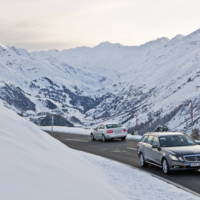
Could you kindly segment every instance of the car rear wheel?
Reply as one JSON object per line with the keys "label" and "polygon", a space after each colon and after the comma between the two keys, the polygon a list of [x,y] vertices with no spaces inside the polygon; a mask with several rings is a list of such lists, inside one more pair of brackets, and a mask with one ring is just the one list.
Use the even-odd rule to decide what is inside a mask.
{"label": "car rear wheel", "polygon": [[92,132],[91,134],[91,141],[95,141],[95,138]]}
{"label": "car rear wheel", "polygon": [[162,164],[162,170],[164,174],[169,174],[170,172],[169,164],[168,163],[166,159],[163,159]]}
{"label": "car rear wheel", "polygon": [[140,163],[140,167],[145,167],[146,165],[145,159],[142,153],[140,153],[139,158]]}
{"label": "car rear wheel", "polygon": [[102,135],[102,142],[106,142],[106,140],[105,135]]}
{"label": "car rear wheel", "polygon": [[126,139],[126,137],[122,137],[121,140],[121,141],[125,141]]}

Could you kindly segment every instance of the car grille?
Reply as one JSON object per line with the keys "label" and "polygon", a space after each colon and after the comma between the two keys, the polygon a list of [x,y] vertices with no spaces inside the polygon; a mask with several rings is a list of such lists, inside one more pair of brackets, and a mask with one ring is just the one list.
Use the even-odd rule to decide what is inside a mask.
{"label": "car grille", "polygon": [[196,155],[188,155],[184,156],[185,161],[194,162],[200,162],[200,154]]}

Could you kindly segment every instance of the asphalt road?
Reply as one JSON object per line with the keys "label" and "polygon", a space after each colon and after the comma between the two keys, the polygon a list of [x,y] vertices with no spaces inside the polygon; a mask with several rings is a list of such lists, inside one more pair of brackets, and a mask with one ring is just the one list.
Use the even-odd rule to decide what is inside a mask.
{"label": "asphalt road", "polygon": [[[137,142],[133,140],[127,140],[123,142],[119,141],[112,141],[104,143],[100,141],[96,141],[94,142],[90,141],[90,136],[80,135],[60,133],[54,133],[54,137],[61,141],[61,142],[74,149],[79,150],[97,155],[98,155],[130,165],[139,168],[139,163],[138,161],[136,148]],[[152,174],[170,181],[174,183],[182,186],[199,194],[200,194],[200,172],[196,172],[186,171],[178,172],[168,175],[164,175],[159,168],[157,168],[152,166],[144,169],[142,169]]]}

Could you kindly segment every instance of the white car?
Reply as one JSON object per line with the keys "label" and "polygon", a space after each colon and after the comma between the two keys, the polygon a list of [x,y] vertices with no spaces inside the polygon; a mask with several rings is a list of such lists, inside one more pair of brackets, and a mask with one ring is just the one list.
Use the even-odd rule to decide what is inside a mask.
{"label": "white car", "polygon": [[98,140],[102,140],[104,143],[106,140],[117,139],[121,139],[122,141],[126,139],[127,134],[128,134],[126,129],[120,124],[113,124],[109,123],[107,124],[102,124],[93,129],[91,133],[91,140],[93,141]]}

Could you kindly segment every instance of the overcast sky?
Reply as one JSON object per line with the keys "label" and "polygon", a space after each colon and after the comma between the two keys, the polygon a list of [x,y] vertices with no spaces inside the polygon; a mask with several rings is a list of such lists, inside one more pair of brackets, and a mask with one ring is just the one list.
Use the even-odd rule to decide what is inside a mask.
{"label": "overcast sky", "polygon": [[121,43],[125,45],[137,45],[164,36],[171,38],[177,34],[187,34],[200,28],[200,0],[5,0],[0,0],[0,43],[6,45],[12,45],[32,50],[47,49],[62,49],[80,46],[93,46],[101,42],[106,41]]}

